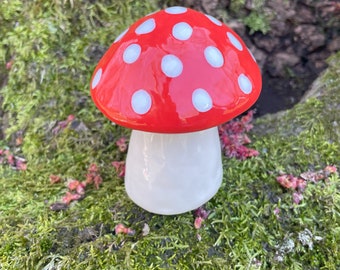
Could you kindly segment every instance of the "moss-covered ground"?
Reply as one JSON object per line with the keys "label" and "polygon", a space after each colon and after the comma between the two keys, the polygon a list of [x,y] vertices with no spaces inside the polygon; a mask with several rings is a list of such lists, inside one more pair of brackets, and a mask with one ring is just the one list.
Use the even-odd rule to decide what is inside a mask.
{"label": "moss-covered ground", "polygon": [[[281,187],[276,180],[277,175],[284,173],[298,175],[307,171],[318,171],[328,165],[340,166],[340,80],[340,53],[330,60],[330,67],[316,86],[321,94],[311,98],[287,112],[258,119],[251,137],[253,142],[251,146],[259,151],[260,155],[243,161],[224,158],[224,177],[222,186],[216,196],[204,207],[212,212],[199,229],[195,229],[193,213],[188,213],[176,216],[161,216],[148,213],[133,204],[125,194],[123,182],[110,162],[125,160],[115,142],[123,136],[129,137],[129,131],[112,124],[96,109],[89,96],[89,80],[96,63],[117,35],[136,19],[156,9],[156,2],[135,0],[93,1],[60,0],[44,1],[2,0],[0,4],[0,70],[2,106],[6,113],[2,119],[6,134],[0,144],[0,149],[8,149],[16,156],[24,157],[27,161],[27,170],[14,170],[4,162],[0,167],[0,269],[253,269],[340,269],[340,178],[334,173],[325,181],[307,184],[301,203],[294,204],[292,198],[293,191]],[[49,205],[60,200],[67,190],[65,183],[71,179],[85,180],[88,167],[94,162],[98,165],[103,181],[99,188],[89,187],[83,200],[71,203],[67,209],[53,212]],[[136,231],[134,235],[114,234],[115,227],[119,222]],[[70,115],[74,115],[76,120],[57,132],[55,128]],[[50,184],[51,174],[61,176],[62,183]],[[142,231],[146,223],[150,231]]]}

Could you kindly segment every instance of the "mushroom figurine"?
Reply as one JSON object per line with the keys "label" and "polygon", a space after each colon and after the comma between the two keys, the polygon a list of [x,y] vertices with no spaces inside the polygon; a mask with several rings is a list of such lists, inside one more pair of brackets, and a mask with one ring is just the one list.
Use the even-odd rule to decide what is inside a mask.
{"label": "mushroom figurine", "polygon": [[180,214],[197,208],[211,199],[219,189],[222,179],[221,149],[217,126],[231,119],[249,109],[259,97],[262,81],[259,68],[253,56],[239,36],[222,22],[213,17],[185,7],[173,6],[148,15],[140,19],[119,35],[102,58],[95,69],[90,84],[92,99],[100,111],[110,120],[132,130],[126,162],[125,186],[127,194],[136,204],[152,213],[167,215]]}

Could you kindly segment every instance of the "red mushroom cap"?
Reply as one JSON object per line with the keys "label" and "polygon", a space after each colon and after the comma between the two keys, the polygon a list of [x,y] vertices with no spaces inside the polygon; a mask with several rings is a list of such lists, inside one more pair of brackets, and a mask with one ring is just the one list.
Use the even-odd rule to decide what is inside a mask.
{"label": "red mushroom cap", "polygon": [[235,32],[218,20],[208,15],[183,7],[172,7],[150,14],[139,20],[118,36],[100,61],[94,72],[91,82],[91,95],[97,107],[112,121],[120,125],[130,128],[145,131],[163,133],[180,133],[197,131],[207,129],[223,123],[231,119],[245,111],[254,104],[260,94],[262,82],[260,71],[253,56],[239,36]]}

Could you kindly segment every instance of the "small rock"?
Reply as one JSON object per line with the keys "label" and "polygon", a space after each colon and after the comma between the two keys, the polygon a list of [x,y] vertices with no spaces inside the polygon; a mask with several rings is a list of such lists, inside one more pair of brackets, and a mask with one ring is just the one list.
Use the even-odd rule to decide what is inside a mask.
{"label": "small rock", "polygon": [[272,14],[273,18],[270,23],[271,27],[271,31],[273,35],[278,36],[284,36],[290,33],[291,29],[288,24],[296,15],[296,12],[294,8],[292,8],[290,3],[284,0],[268,0],[267,4],[266,5],[268,8],[268,14]]}
{"label": "small rock", "polygon": [[294,21],[299,24],[314,24],[316,21],[316,17],[313,11],[310,7],[308,7],[305,5],[300,4],[298,7],[298,16],[294,16]]}
{"label": "small rock", "polygon": [[305,67],[317,74],[318,74],[324,69],[327,67],[327,62],[324,60],[326,59],[330,56],[330,52],[327,50],[317,50],[314,52],[310,53],[306,56],[307,60],[306,64],[305,62]]}
{"label": "small rock", "polygon": [[336,37],[329,42],[328,46],[327,46],[329,51],[331,52],[335,52],[340,50],[340,36]]}
{"label": "small rock", "polygon": [[202,6],[204,10],[207,14],[211,14],[213,10],[214,11],[215,10],[217,6],[219,1],[217,0],[202,0]]}
{"label": "small rock", "polygon": [[270,22],[270,26],[273,36],[281,37],[286,35],[289,34],[290,30],[290,28],[287,23],[287,22],[280,20],[273,20]]}
{"label": "small rock", "polygon": [[309,52],[312,52],[321,47],[325,45],[326,45],[326,38],[321,27],[309,24],[304,24],[306,25],[298,25],[294,30],[295,36],[294,38],[296,42],[300,42],[301,44],[300,45]]}
{"label": "small rock", "polygon": [[232,20],[228,20],[227,25],[232,29],[239,35],[244,39],[246,38],[246,29],[245,25],[238,20],[236,20],[230,19]]}
{"label": "small rock", "polygon": [[264,50],[269,53],[273,51],[279,44],[280,42],[279,38],[274,38],[267,35],[259,34],[259,33],[254,35],[254,41],[256,46]]}
{"label": "small rock", "polygon": [[252,53],[254,57],[255,58],[257,63],[261,69],[263,68],[267,58],[266,55],[267,57],[266,53],[259,49],[254,46],[250,46],[249,49]]}
{"label": "small rock", "polygon": [[300,62],[300,58],[297,55],[285,52],[279,52],[270,57],[269,65],[270,67],[268,70],[269,74],[274,77],[278,77],[279,76],[284,77],[285,75],[285,68],[288,67],[292,67],[296,65],[296,64]]}

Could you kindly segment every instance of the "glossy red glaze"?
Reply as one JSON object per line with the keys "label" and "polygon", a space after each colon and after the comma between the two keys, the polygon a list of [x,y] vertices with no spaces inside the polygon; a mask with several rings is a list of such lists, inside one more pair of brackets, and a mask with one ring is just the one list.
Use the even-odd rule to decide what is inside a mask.
{"label": "glossy red glaze", "polygon": [[[245,111],[253,105],[259,96],[262,84],[260,70],[253,57],[242,40],[234,31],[214,18],[190,9],[179,7],[175,7],[148,15],[130,26],[127,31],[118,37],[102,58],[95,70],[91,82],[91,95],[96,105],[111,121],[126,127],[139,130],[162,133],[180,133],[197,131],[216,126],[229,120]],[[166,62],[166,67],[162,68],[162,62],[168,54],[175,56],[181,63],[174,61]],[[180,22],[186,22],[176,27],[173,27]],[[196,89],[205,89],[197,92],[193,94]]]}

